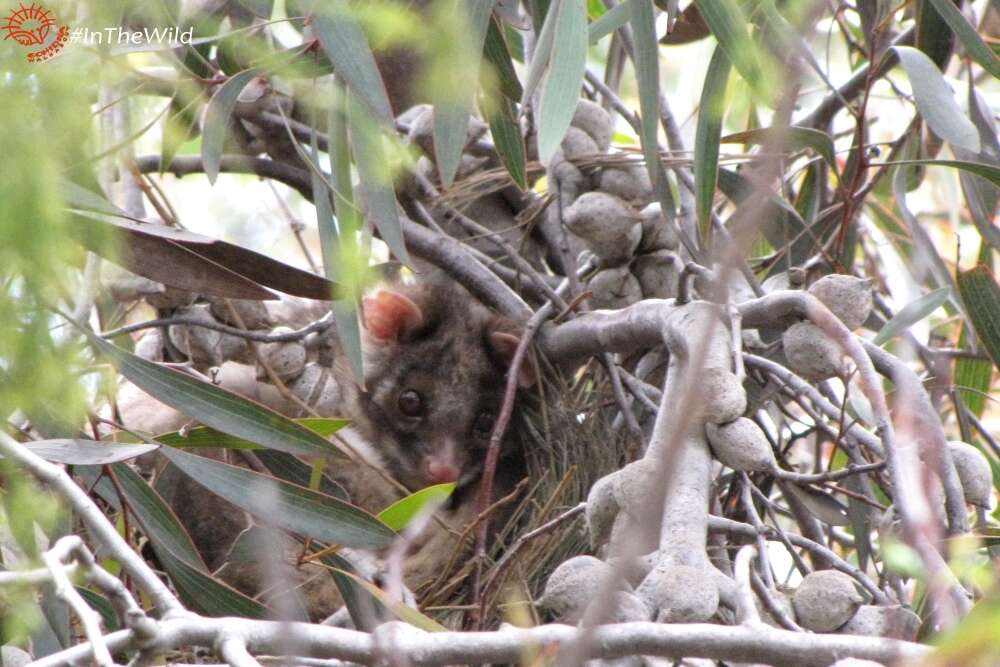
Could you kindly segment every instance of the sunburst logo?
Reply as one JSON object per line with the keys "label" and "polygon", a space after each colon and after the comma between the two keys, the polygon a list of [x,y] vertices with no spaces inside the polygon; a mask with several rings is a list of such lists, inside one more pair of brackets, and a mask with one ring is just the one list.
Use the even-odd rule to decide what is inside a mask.
{"label": "sunburst logo", "polygon": [[4,40],[12,39],[24,48],[42,47],[27,54],[27,61],[32,62],[47,60],[60,51],[68,40],[69,32],[67,26],[57,26],[53,13],[38,3],[27,6],[21,4],[7,15],[5,24],[1,27],[6,33]]}

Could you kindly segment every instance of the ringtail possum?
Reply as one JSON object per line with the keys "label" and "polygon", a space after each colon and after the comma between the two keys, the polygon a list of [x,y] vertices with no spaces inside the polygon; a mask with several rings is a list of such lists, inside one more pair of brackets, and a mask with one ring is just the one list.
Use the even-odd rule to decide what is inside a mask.
{"label": "ringtail possum", "polygon": [[[350,419],[352,430],[362,438],[371,458],[411,491],[433,484],[455,482],[457,497],[480,479],[490,438],[503,400],[507,371],[520,338],[519,326],[489,311],[460,285],[436,271],[425,271],[413,282],[397,280],[382,285],[361,300],[364,386],[357,381],[334,335],[330,337],[334,362],[332,371],[338,386],[338,413]],[[522,364],[518,379],[520,387],[531,385],[534,378],[528,364]]]}

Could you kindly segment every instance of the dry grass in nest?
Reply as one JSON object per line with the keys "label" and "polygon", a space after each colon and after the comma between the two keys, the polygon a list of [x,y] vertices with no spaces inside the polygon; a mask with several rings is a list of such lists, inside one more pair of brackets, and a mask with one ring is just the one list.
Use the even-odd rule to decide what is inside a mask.
{"label": "dry grass in nest", "polygon": [[[540,596],[549,573],[560,563],[572,556],[591,552],[581,514],[526,544],[500,573],[496,568],[497,562],[517,539],[585,501],[593,482],[625,464],[630,443],[626,430],[613,431],[607,401],[610,391],[603,371],[592,365],[568,379],[551,372],[535,394],[521,401],[518,432],[525,454],[526,478],[502,513],[502,525],[490,524],[491,544],[481,575],[485,616],[482,627],[494,627],[509,616],[508,605],[534,601]],[[472,588],[477,562],[467,551],[451,561],[436,581],[416,592],[423,608],[449,627],[467,627],[474,602]],[[527,606],[534,620],[539,621],[532,605]]]}

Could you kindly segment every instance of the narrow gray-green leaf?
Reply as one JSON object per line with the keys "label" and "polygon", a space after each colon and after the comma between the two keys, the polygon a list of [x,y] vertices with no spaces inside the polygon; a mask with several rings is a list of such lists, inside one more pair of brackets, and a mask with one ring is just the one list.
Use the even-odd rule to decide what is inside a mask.
{"label": "narrow gray-green leaf", "polygon": [[[634,0],[630,5],[631,10],[629,15],[635,43],[635,65],[640,105],[640,141],[648,172],[655,191],[662,195],[667,185],[659,157],[658,128],[660,122],[658,48],[653,7],[650,0]],[[673,210],[673,206],[662,208],[668,214]]]}
{"label": "narrow gray-green leaf", "polygon": [[[960,399],[968,410],[978,418],[982,418],[987,403],[986,399],[989,394],[992,385],[993,365],[988,359],[961,357],[955,360],[954,375],[955,389],[960,393]],[[970,343],[975,337],[971,330],[971,326],[965,324],[960,335],[958,345],[959,349],[968,349]]]}
{"label": "narrow gray-green leaf", "polygon": [[880,330],[873,341],[874,345],[881,345],[898,335],[916,323],[927,317],[945,303],[949,299],[950,291],[949,287],[942,287],[928,293],[908,304],[898,311]]}
{"label": "narrow gray-green leaf", "polygon": [[[815,129],[794,126],[778,130],[780,139],[794,149],[808,148],[812,150],[833,168],[837,168],[833,141],[829,134]],[[771,128],[759,128],[723,136],[719,143],[763,144],[776,134]]]}
{"label": "narrow gray-green leaf", "polygon": [[324,3],[317,2],[311,3],[315,8],[312,25],[323,49],[334,66],[337,75],[346,81],[351,90],[362,102],[371,115],[386,126],[391,126],[393,113],[386,89],[367,39],[352,12],[351,3],[344,0],[332,0]]}
{"label": "narrow gray-green leaf", "polygon": [[373,123],[365,108],[359,104],[355,95],[348,95],[348,125],[354,159],[359,175],[359,184],[363,206],[384,241],[397,259],[406,264],[410,263],[403,239],[388,157],[382,143],[383,137],[379,126]]}
{"label": "narrow gray-green leaf", "polygon": [[695,140],[694,166],[695,194],[697,216],[700,233],[703,241],[708,240],[711,227],[711,216],[718,175],[719,143],[723,116],[725,109],[725,96],[730,70],[730,61],[725,50],[720,46],[716,47],[709,64],[703,86]]}
{"label": "narrow gray-green leaf", "polygon": [[911,47],[895,46],[891,49],[896,53],[909,78],[918,110],[930,128],[936,134],[946,141],[958,147],[975,152],[979,152],[980,146],[979,134],[975,126],[960,108],[955,100],[953,92],[934,63],[923,52]]}
{"label": "narrow gray-green leaf", "polygon": [[493,108],[487,113],[487,117],[496,150],[508,173],[521,190],[527,189],[526,147],[514,106],[514,102],[502,95],[502,99],[493,99]]}
{"label": "narrow gray-green leaf", "polygon": [[[158,435],[153,440],[165,445],[187,449],[200,448],[257,449],[264,449],[261,445],[242,438],[236,437],[205,426],[198,426],[186,430],[183,434],[177,431]],[[324,438],[338,431],[349,423],[347,419],[324,418],[299,418],[292,421],[315,432]]]}
{"label": "narrow gray-green leaf", "polygon": [[550,9],[550,14],[555,14],[552,52],[547,73],[541,92],[538,110],[538,150],[540,162],[547,163],[558,148],[571,123],[578,101],[586,67],[587,35],[587,20],[585,0],[558,0]]}
{"label": "narrow gray-green leaf", "polygon": [[[544,15],[544,22],[541,26],[525,79],[521,101],[522,106],[528,103],[531,99],[542,80],[551,59],[557,15],[556,9],[558,0],[554,0],[552,5]],[[533,20],[537,20],[538,16],[533,16]]]}
{"label": "narrow gray-green leaf", "polygon": [[976,30],[964,17],[958,7],[956,7],[952,0],[929,0],[943,20],[945,21],[961,42],[969,56],[996,78],[1000,78],[1000,61],[989,45],[985,43]]}
{"label": "narrow gray-green leaf", "polygon": [[433,139],[436,164],[443,186],[451,186],[458,168],[465,143],[469,116],[472,110],[475,97],[484,42],[494,0],[459,0],[456,4],[455,11],[463,13],[468,31],[464,44],[454,44],[450,47],[457,52],[451,76],[455,78],[455,85],[446,88],[446,98],[434,100],[434,118]]}
{"label": "narrow gray-green leaf", "polygon": [[215,578],[201,571],[166,548],[157,548],[154,543],[154,551],[186,605],[193,610],[207,616],[265,619],[270,615],[267,607]]}
{"label": "narrow gray-green leaf", "polygon": [[773,93],[771,86],[771,74],[762,66],[761,52],[750,38],[747,32],[748,22],[737,0],[695,0],[694,4],[697,6],[704,20],[733,65],[747,83],[757,94],[761,102],[768,104]]}
{"label": "narrow gray-green leaf", "polygon": [[272,410],[255,402],[171,368],[145,360],[88,333],[91,345],[114,363],[119,372],[138,387],[161,402],[217,430],[287,453],[305,455],[328,455],[335,451],[334,447],[319,435]]}
{"label": "narrow gray-green leaf", "polygon": [[837,526],[845,526],[850,524],[847,514],[847,509],[842,503],[832,496],[826,493],[818,491],[808,486],[800,486],[790,483],[785,483],[780,485],[783,492],[793,496],[807,508],[810,512],[824,523]]}
{"label": "narrow gray-green leaf", "polygon": [[[597,44],[601,39],[619,28],[631,19],[633,11],[631,5],[637,2],[644,2],[647,0],[625,0],[607,11],[596,20],[591,23],[589,29],[589,40],[590,44]],[[651,26],[654,30],[656,26]]]}
{"label": "narrow gray-green leaf", "polygon": [[489,22],[484,44],[483,56],[492,67],[503,95],[513,102],[520,100],[523,93],[523,89],[515,68],[509,46],[505,37],[503,25],[496,16],[492,16]]}
{"label": "narrow gray-green leaf", "polygon": [[912,160],[899,160],[879,164],[912,165],[930,165],[943,166],[957,168],[982,177],[990,181],[996,185],[1000,186],[1000,168],[992,165],[978,162],[955,160],[929,159],[916,159]]}
{"label": "narrow gray-green leaf", "polygon": [[979,264],[971,270],[958,272],[957,281],[966,313],[971,321],[974,330],[983,347],[996,366],[1000,369],[1000,288],[991,270],[985,264]]}
{"label": "narrow gray-green leaf", "polygon": [[393,541],[395,533],[372,515],[357,507],[332,497],[238,467],[171,449],[163,451],[166,458],[194,480],[222,498],[253,514],[287,530],[324,542],[358,548],[375,548],[387,546]]}
{"label": "narrow gray-green leaf", "polygon": [[209,182],[214,184],[219,173],[221,159],[228,123],[240,94],[248,83],[260,74],[259,70],[249,69],[230,77],[213,95],[206,108],[201,150],[204,169]]}
{"label": "narrow gray-green leaf", "polygon": [[46,460],[58,463],[76,465],[104,465],[130,459],[158,449],[158,444],[122,444],[82,439],[53,439],[26,443],[25,447]]}

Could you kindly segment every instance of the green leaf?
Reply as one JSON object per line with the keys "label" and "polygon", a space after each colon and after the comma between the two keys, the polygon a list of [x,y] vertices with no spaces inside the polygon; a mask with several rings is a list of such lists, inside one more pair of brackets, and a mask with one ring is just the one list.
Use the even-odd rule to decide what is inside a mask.
{"label": "green leaf", "polygon": [[76,465],[104,465],[130,459],[160,448],[155,444],[121,444],[83,439],[53,439],[25,443],[25,447],[46,460],[58,463]]}
{"label": "green leaf", "polygon": [[164,456],[195,481],[229,502],[279,527],[323,542],[358,548],[377,548],[387,546],[394,540],[395,533],[376,518],[358,507],[318,492],[245,469],[172,449],[164,449]]}
{"label": "green leaf", "polygon": [[934,133],[953,145],[975,152],[980,150],[979,134],[974,124],[962,111],[955,100],[953,92],[934,63],[922,52],[912,47],[894,46],[891,50],[895,52],[907,74],[910,81],[918,111]]}
{"label": "green leaf", "polygon": [[[961,399],[970,412],[978,418],[982,418],[986,405],[986,397],[991,389],[993,365],[987,360],[964,357],[959,357],[955,362],[954,375],[955,389],[961,393]],[[970,330],[968,325],[964,325],[959,339],[958,348],[967,349],[969,345]]]}
{"label": "green leaf", "polygon": [[924,295],[900,309],[881,329],[873,340],[874,345],[881,345],[903,332],[916,323],[924,319],[944,304],[949,299],[950,291],[949,287],[942,287]]}
{"label": "green leaf", "polygon": [[210,183],[214,184],[218,176],[228,123],[239,96],[247,84],[260,74],[260,70],[248,69],[231,77],[219,87],[209,102],[206,109],[201,148],[204,171]]}
{"label": "green leaf", "polygon": [[445,483],[427,487],[397,501],[380,512],[376,517],[395,531],[401,531],[413,518],[427,507],[441,504],[450,497],[455,487],[455,483]]}
{"label": "green leaf", "polygon": [[810,513],[817,517],[823,522],[831,525],[842,526],[850,525],[847,513],[847,508],[839,501],[831,495],[816,490],[807,486],[800,486],[790,483],[782,483],[781,487],[782,491],[792,496],[808,509]]}
{"label": "green leaf", "polygon": [[493,15],[488,25],[483,54],[492,67],[503,95],[513,102],[520,100],[524,92],[515,68],[509,46],[505,37],[502,23]]}
{"label": "green leaf", "polygon": [[319,558],[323,564],[329,568],[335,584],[347,608],[356,629],[365,632],[369,632],[375,628],[386,615],[384,609],[377,599],[358,583],[360,577],[351,562],[336,553],[331,552]]}
{"label": "green leaf", "polygon": [[639,91],[640,113],[640,141],[650,180],[665,215],[672,217],[674,209],[672,197],[669,192],[669,185],[659,156],[658,127],[660,122],[658,48],[656,37],[653,8],[650,0],[637,0],[631,3],[630,19],[635,43],[635,68]]}
{"label": "green leaf", "polygon": [[956,35],[970,57],[996,78],[1000,78],[1000,61],[989,46],[982,39],[975,28],[969,24],[952,0],[929,0],[941,17]]}
{"label": "green leaf", "polygon": [[95,592],[88,589],[77,586],[76,590],[86,602],[88,606],[97,611],[100,616],[105,630],[110,631],[114,631],[119,629],[119,622],[113,606],[102,596]]}
{"label": "green leaf", "polygon": [[487,118],[496,150],[508,173],[517,186],[522,190],[528,189],[525,142],[517,118],[516,110],[512,101],[505,97],[501,99],[493,99],[493,105],[487,113]]}
{"label": "green leaf", "polygon": [[550,9],[546,22],[554,20],[552,51],[548,66],[548,70],[541,92],[538,111],[538,150],[540,162],[547,163],[558,148],[570,125],[576,108],[586,68],[587,34],[587,18],[584,0],[557,0]]}
{"label": "green leaf", "polygon": [[342,78],[372,116],[379,122],[387,127],[392,125],[393,113],[386,89],[367,39],[353,14],[349,3],[344,0],[331,0],[327,2],[310,2],[315,12],[312,18],[312,25],[323,49],[334,66],[338,76]]}
{"label": "green leaf", "polygon": [[217,430],[287,453],[305,455],[328,455],[336,452],[335,448],[320,435],[264,406],[181,372],[146,360],[126,352],[89,333],[90,343],[103,355],[109,358],[121,374],[141,389],[163,403]]}
{"label": "green leaf", "polygon": [[957,279],[958,287],[966,313],[980,342],[988,355],[996,366],[1000,369],[1000,288],[991,270],[984,264],[979,264],[971,270],[958,272]]}
{"label": "green leaf", "polygon": [[[182,433],[178,431],[157,435],[154,440],[165,445],[187,449],[198,448],[256,449],[262,449],[261,445],[242,438],[236,437],[206,426],[197,426]],[[338,431],[350,422],[345,419],[323,418],[299,418],[291,421],[312,431],[325,438]]]}
{"label": "green leaf", "polygon": [[719,144],[722,122],[725,110],[725,97],[730,69],[730,62],[725,51],[721,46],[717,46],[709,63],[702,91],[695,141],[694,166],[695,194],[697,217],[701,238],[704,244],[710,237],[712,208],[718,177]]}
{"label": "green leaf", "polygon": [[[778,134],[783,141],[787,142],[792,149],[809,148],[822,158],[829,165],[836,171],[837,167],[836,162],[834,145],[830,135],[824,132],[809,128],[794,126],[780,129]],[[720,139],[720,143],[763,144],[775,135],[773,128],[760,128],[726,135]]]}
{"label": "green leaf", "polygon": [[360,587],[366,591],[387,609],[393,613],[398,619],[426,632],[446,632],[448,629],[422,613],[400,601],[392,599],[382,589],[354,574],[345,571],[340,573],[352,580]]}
{"label": "green leaf", "polygon": [[916,33],[914,43],[916,47],[927,55],[940,68],[945,68],[954,50],[954,34],[942,18],[940,14],[929,0],[917,0],[915,8],[915,21]]}
{"label": "green leaf", "polygon": [[154,543],[154,551],[168,573],[172,582],[186,605],[193,610],[208,616],[233,617],[264,620],[270,616],[269,609],[260,603],[198,569],[166,548],[158,548]]}
{"label": "green leaf", "polygon": [[[351,167],[346,108],[347,92],[336,79],[332,83],[334,96],[329,115],[329,155],[332,169],[334,211],[330,212],[325,204],[322,210],[317,203],[317,218],[324,257],[324,269],[328,278],[342,280],[348,297],[334,302],[333,314],[341,347],[349,363],[353,377],[360,386],[364,387],[364,375],[360,328],[357,311],[357,304],[365,272],[353,269],[358,264],[368,264],[362,256],[358,238],[362,225],[360,213],[356,206],[351,175]],[[318,161],[318,148],[314,148],[314,156]],[[333,221],[331,213],[336,213],[337,223]]]}
{"label": "green leaf", "polygon": [[748,35],[746,26],[748,22],[737,0],[695,0],[694,4],[697,6],[704,20],[733,65],[750,87],[755,91],[762,102],[768,103],[772,95],[772,77],[761,63],[761,52]]}
{"label": "green leaf", "polygon": [[589,29],[589,43],[592,45],[597,43],[606,36],[612,33],[630,20],[633,10],[631,5],[637,2],[645,2],[648,0],[626,0],[614,6],[591,23]]}
{"label": "green leaf", "polygon": [[479,70],[485,38],[495,0],[459,0],[454,11],[466,13],[468,36],[464,44],[452,45],[453,49],[462,61],[452,63],[453,67],[451,74],[455,81],[455,86],[447,87],[447,98],[434,100],[434,118],[433,139],[436,162],[443,186],[451,186],[458,168],[465,143],[469,117],[476,94],[475,85],[479,78]]}
{"label": "green leaf", "polygon": [[355,164],[358,169],[361,198],[367,212],[383,240],[398,260],[406,264],[410,263],[403,239],[397,208],[397,204],[387,157],[380,128],[372,122],[369,114],[354,95],[350,95],[347,102],[348,116],[347,120]]}

